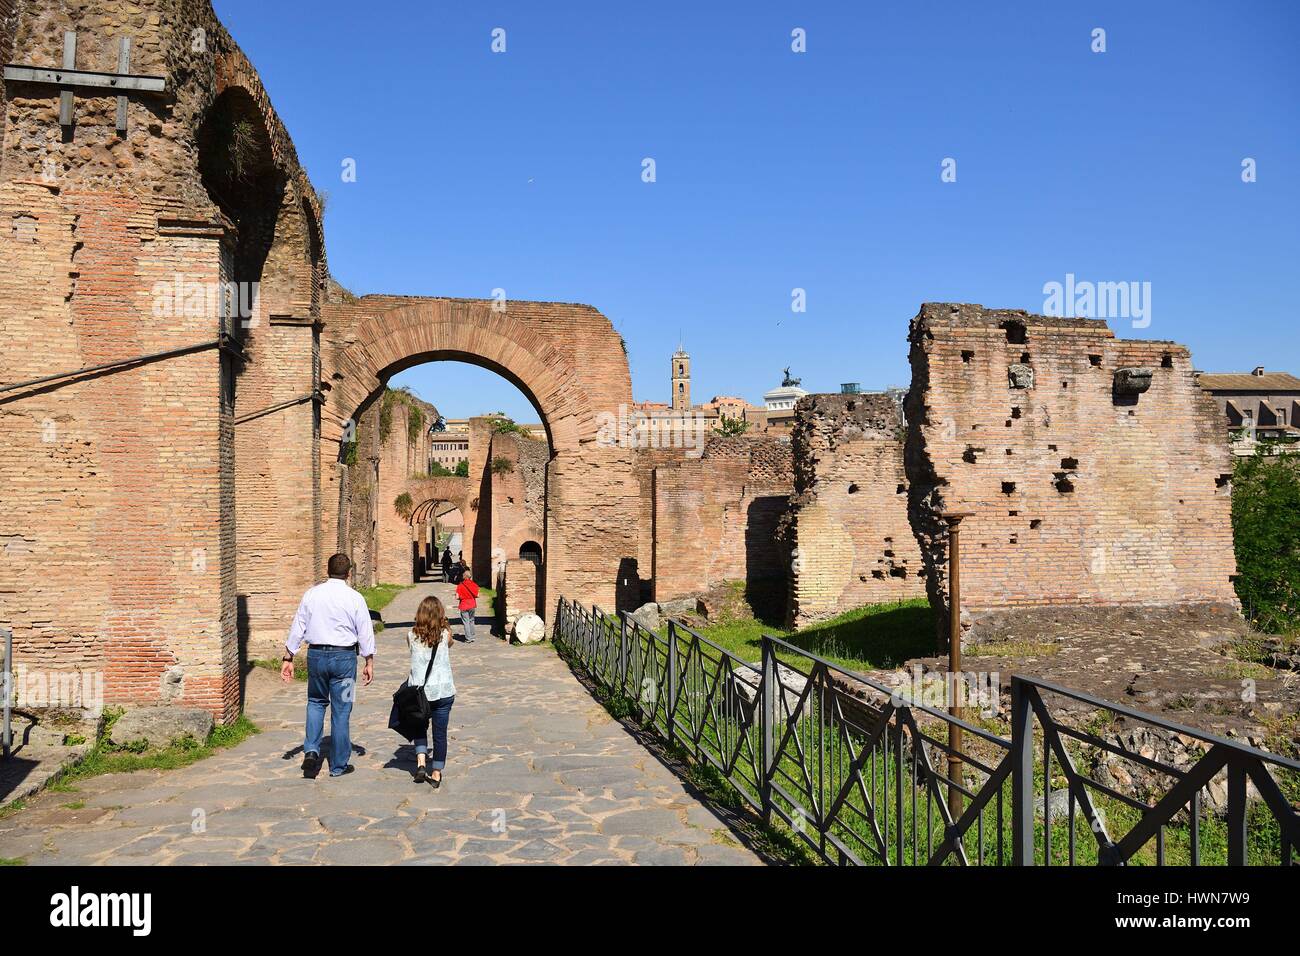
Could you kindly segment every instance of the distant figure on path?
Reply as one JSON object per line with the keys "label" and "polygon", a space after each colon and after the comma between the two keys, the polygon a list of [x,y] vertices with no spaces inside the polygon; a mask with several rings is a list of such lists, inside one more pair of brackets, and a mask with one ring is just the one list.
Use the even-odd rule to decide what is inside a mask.
{"label": "distant figure on path", "polygon": [[362,676],[365,686],[372,682],[375,639],[369,609],[364,598],[347,584],[351,569],[350,558],[337,552],[328,561],[328,580],[308,590],[301,601],[290,630],[282,663],[282,679],[287,683],[293,680],[295,655],[304,642],[309,646],[306,722],[302,769],[304,777],[314,780],[320,769],[325,707],[329,702],[331,734],[330,777],[340,776],[356,769],[349,763],[351,748],[349,723],[356,683],[356,660],[358,652],[365,660]]}
{"label": "distant figure on path", "polygon": [[474,635],[475,613],[479,589],[471,577],[465,576],[458,585],[456,592],[459,603],[460,616],[463,626],[466,643],[473,643],[475,639]]}
{"label": "distant figure on path", "polygon": [[441,559],[441,565],[444,583],[449,583],[452,563],[449,547],[445,547]]}
{"label": "distant figure on path", "polygon": [[427,725],[423,736],[412,740],[418,764],[413,779],[418,783],[430,782],[435,789],[440,786],[447,753],[447,729],[455,692],[450,660],[451,631],[442,602],[434,596],[426,596],[417,610],[414,627],[408,631],[407,639],[410,652],[409,686],[420,686],[422,680],[424,694],[430,705],[430,722],[433,732],[433,746],[430,758]]}

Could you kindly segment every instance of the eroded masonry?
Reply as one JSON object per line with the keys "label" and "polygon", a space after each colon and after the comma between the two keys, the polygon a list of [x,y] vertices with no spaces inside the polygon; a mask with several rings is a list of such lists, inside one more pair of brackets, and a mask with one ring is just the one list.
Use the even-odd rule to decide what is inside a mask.
{"label": "eroded masonry", "polygon": [[[624,342],[608,318],[587,304],[351,295],[330,279],[319,199],[255,70],[204,0],[0,0],[0,59],[40,66],[57,66],[72,48],[78,69],[111,73],[129,36],[131,73],[151,78],[148,90],[77,89],[68,109],[59,87],[32,79],[6,81],[0,167],[0,487],[0,625],[13,627],[16,668],[102,673],[107,704],[176,704],[234,718],[246,659],[274,654],[302,592],[320,579],[332,551],[352,554],[360,583],[414,581],[433,561],[431,527],[453,509],[461,514],[466,559],[480,584],[502,586],[507,619],[532,611],[548,618],[560,596],[613,610],[694,606],[703,594],[730,588],[766,616],[803,626],[868,603],[928,595],[945,612],[944,514],[965,511],[965,604],[974,625],[991,612],[1047,606],[1234,606],[1228,451],[1210,401],[1197,391],[1187,350],[1172,343],[1119,341],[1101,322],[1050,319],[965,305],[926,305],[910,327],[913,378],[904,430],[891,398],[812,395],[799,402],[791,435],[714,436],[688,447],[645,447],[608,435],[607,422],[624,420],[634,401]],[[470,362],[499,373],[530,397],[547,438],[522,437],[489,417],[471,421],[468,477],[429,476],[428,449],[436,409],[414,399],[385,408],[386,383],[399,371],[434,359]]]}

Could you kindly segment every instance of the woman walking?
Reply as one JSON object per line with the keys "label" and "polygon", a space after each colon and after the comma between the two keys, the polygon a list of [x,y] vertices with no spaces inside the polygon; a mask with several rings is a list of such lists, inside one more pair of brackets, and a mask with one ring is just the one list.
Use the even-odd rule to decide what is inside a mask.
{"label": "woman walking", "polygon": [[408,681],[410,687],[423,686],[425,697],[429,702],[433,741],[431,756],[429,752],[428,727],[424,728],[422,735],[412,740],[416,750],[417,766],[413,779],[418,783],[430,782],[435,789],[440,786],[447,753],[447,729],[455,692],[450,659],[451,633],[443,604],[433,595],[423,599],[417,611],[414,626],[407,635],[410,654],[410,670]]}

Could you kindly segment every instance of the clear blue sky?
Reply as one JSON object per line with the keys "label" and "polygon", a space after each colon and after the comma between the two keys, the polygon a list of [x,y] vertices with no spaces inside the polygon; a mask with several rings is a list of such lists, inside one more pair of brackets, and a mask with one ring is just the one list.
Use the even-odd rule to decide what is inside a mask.
{"label": "clear blue sky", "polygon": [[[1113,321],[1119,335],[1185,342],[1203,370],[1300,369],[1295,281],[1300,242],[1300,2],[879,2],[433,3],[215,0],[216,10],[256,65],[317,187],[329,194],[326,228],[331,269],[353,291],[486,297],[498,286],[510,297],[586,302],[602,310],[628,340],[636,398],[667,400],[669,357],[681,336],[693,357],[695,398],[737,393],[757,402],[787,364],[814,390],[907,384],[906,325],[923,300],[956,300],[1042,311],[1044,283],[1065,279],[1151,282],[1151,325],[1141,331]],[[491,374],[445,363],[401,376],[451,417],[500,408],[521,419],[536,416],[513,388]],[[807,30],[807,53],[791,52],[791,29]],[[807,312],[791,313],[794,287],[807,289]],[[940,164],[957,159],[957,182],[940,182]],[[506,29],[506,54],[489,50],[495,27]],[[1257,161],[1258,182],[1240,181],[1245,157]],[[657,183],[641,182],[644,157],[656,160]],[[1107,53],[1090,51],[1095,27],[1105,28]],[[340,181],[345,158],[357,160],[357,182]]]}

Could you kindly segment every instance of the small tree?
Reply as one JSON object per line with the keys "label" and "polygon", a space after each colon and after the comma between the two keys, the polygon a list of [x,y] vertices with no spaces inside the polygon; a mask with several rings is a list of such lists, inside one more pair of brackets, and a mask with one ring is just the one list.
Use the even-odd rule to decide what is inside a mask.
{"label": "small tree", "polygon": [[1294,454],[1266,455],[1260,450],[1253,457],[1237,459],[1233,477],[1232,518],[1238,574],[1235,584],[1238,596],[1247,614],[1259,628],[1276,633],[1300,627],[1300,456]]}
{"label": "small tree", "polygon": [[403,492],[397,496],[394,502],[394,508],[397,514],[404,520],[409,520],[414,510],[414,504],[411,496],[408,492]]}
{"label": "small tree", "polygon": [[502,475],[514,472],[514,463],[508,458],[498,456],[493,459],[491,466],[492,472],[497,475]]}
{"label": "small tree", "polygon": [[454,470],[455,476],[462,477],[469,477],[469,463],[467,459],[462,459],[457,464]]}
{"label": "small tree", "polygon": [[726,436],[737,436],[745,434],[750,428],[750,422],[742,418],[733,418],[729,417],[724,414],[720,418],[719,426],[716,431],[719,435]]}

